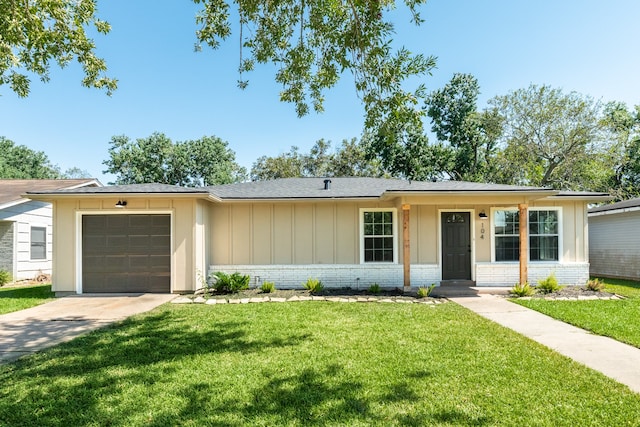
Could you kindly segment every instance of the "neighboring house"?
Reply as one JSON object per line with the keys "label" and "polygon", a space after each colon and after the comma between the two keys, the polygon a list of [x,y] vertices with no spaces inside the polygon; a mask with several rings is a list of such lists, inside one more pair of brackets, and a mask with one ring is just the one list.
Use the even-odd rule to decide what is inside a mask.
{"label": "neighboring house", "polygon": [[640,280],[640,198],[629,200],[602,206],[590,209],[588,214],[589,222],[589,250],[591,263],[590,273],[595,276]]}
{"label": "neighboring house", "polygon": [[32,279],[41,274],[52,274],[52,209],[49,203],[20,197],[28,191],[37,191],[73,189],[89,186],[93,187],[101,185],[98,181],[91,179],[45,180],[0,179],[0,268],[11,273],[13,280]]}
{"label": "neighboring house", "polygon": [[[562,284],[582,284],[588,279],[587,204],[609,199],[605,193],[563,192],[542,188],[460,182],[423,182],[376,178],[295,178],[194,188],[152,184],[31,192],[29,197],[54,204],[54,266],[53,289],[59,293],[108,292],[190,292],[200,287],[206,274],[217,270],[249,274],[252,286],[271,280],[279,287],[298,287],[310,277],[322,280],[325,286],[363,288],[375,283],[385,287],[414,287],[443,283],[466,283],[481,286],[512,286],[520,280],[520,235],[527,236],[528,254],[523,258],[530,283],[554,273]],[[525,221],[520,227],[519,208]]]}

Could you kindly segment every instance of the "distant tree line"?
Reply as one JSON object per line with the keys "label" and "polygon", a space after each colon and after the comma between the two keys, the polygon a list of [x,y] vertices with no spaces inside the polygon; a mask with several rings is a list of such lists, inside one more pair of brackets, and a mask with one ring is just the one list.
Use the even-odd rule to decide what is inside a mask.
{"label": "distant tree line", "polygon": [[[422,107],[436,141],[430,141],[423,123],[406,121],[364,132],[360,139],[343,140],[335,149],[330,141],[318,140],[307,153],[294,146],[289,151],[276,156],[260,156],[249,172],[238,164],[228,143],[214,136],[205,136],[199,139],[175,142],[162,133],[154,133],[148,137],[133,140],[125,135],[111,138],[105,172],[116,175],[115,184],[155,182],[187,186],[197,186],[292,177],[325,176],[356,176],[391,177],[416,180],[458,180],[546,187],[561,189],[610,192],[618,200],[640,196],[640,105],[632,109],[620,102],[601,103],[575,92],[566,93],[556,88],[534,85],[492,98],[484,109],[479,109],[477,103],[480,87],[476,78],[468,74],[455,74],[445,86],[430,93]],[[51,178],[88,176],[87,172],[75,167],[62,173],[58,167],[51,164],[45,154],[0,138],[0,178]]]}

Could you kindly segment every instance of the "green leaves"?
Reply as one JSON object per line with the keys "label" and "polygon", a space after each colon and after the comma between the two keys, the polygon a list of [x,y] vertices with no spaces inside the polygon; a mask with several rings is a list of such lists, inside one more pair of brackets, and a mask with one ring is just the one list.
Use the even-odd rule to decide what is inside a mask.
{"label": "green leaves", "polygon": [[0,70],[0,85],[6,85],[20,97],[28,96],[30,88],[30,75],[36,75],[43,81],[48,81],[51,63],[56,62],[60,67],[64,67],[74,59],[80,63],[85,73],[82,84],[87,87],[94,87],[105,91],[109,96],[117,87],[117,80],[105,76],[106,62],[94,54],[95,46],[93,40],[87,37],[86,30],[92,25],[99,33],[106,34],[110,31],[110,24],[95,17],[97,0],[24,1],[0,0]]}
{"label": "green leaves", "polygon": [[17,145],[12,141],[0,136],[0,178],[9,179],[55,179],[60,178],[60,172],[57,167],[51,164],[47,156],[44,152],[32,150],[23,145]]}
{"label": "green leaves", "polygon": [[110,158],[102,163],[108,167],[103,173],[111,173],[116,175],[116,181],[112,184],[160,183],[187,186],[203,186],[236,182],[240,182],[246,179],[246,170],[235,162],[235,155],[226,142],[216,137],[205,137],[195,140],[174,143],[164,134],[155,132],[149,137],[132,141],[126,136],[114,136],[110,143],[109,154]]}
{"label": "green leaves", "polygon": [[[395,123],[408,120],[415,123],[421,120],[423,113],[417,106],[424,95],[424,87],[411,91],[405,89],[406,79],[426,74],[435,66],[435,58],[415,55],[403,48],[394,53],[391,47],[394,25],[384,17],[396,6],[396,1],[344,0],[289,0],[277,2],[264,0],[237,0],[240,25],[240,73],[239,86],[244,89],[249,82],[241,75],[254,69],[255,63],[273,63],[277,68],[275,80],[282,85],[280,100],[294,104],[297,114],[302,117],[312,111],[323,112],[325,91],[335,86],[345,71],[351,72],[357,92],[365,104],[365,128],[393,127]],[[200,27],[196,34],[199,42],[215,48],[231,35],[229,3],[221,0],[194,0],[194,3],[203,5],[195,20]],[[404,4],[410,11],[413,23],[418,25],[421,21],[417,8],[427,0],[405,0]]]}

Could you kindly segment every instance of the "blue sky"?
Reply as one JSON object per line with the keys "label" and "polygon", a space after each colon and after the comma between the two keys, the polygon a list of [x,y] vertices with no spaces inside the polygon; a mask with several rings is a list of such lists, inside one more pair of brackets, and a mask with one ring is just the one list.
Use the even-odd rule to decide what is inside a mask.
{"label": "blue sky", "polygon": [[[112,24],[111,34],[95,37],[98,55],[106,58],[110,75],[119,79],[119,88],[111,98],[99,91],[80,87],[82,72],[77,65],[63,70],[53,69],[49,84],[33,80],[30,97],[22,99],[0,85],[0,135],[33,149],[43,151],[63,170],[75,166],[86,170],[106,184],[113,177],[102,174],[111,136],[123,134],[135,139],[148,136],[155,131],[163,132],[175,141],[214,135],[227,140],[239,163],[248,168],[261,155],[275,156],[295,145],[305,152],[320,138],[331,140],[335,147],[343,139],[361,135],[363,110],[354,90],[351,76],[345,75],[340,84],[326,95],[325,112],[298,119],[292,106],[278,101],[279,87],[273,81],[275,68],[269,65],[259,67],[249,76],[250,86],[244,91],[237,88],[238,40],[235,34],[217,51],[204,47],[200,53],[194,52],[196,7],[187,0],[100,0],[99,16]],[[422,79],[429,91],[442,87],[455,72],[472,73],[481,85],[480,109],[490,98],[536,83],[576,91],[602,101],[619,100],[631,105],[640,104],[640,26],[637,22],[640,4],[637,0],[517,0],[432,0],[421,9],[425,23],[416,28],[406,20],[397,20],[395,42],[412,51],[437,56],[437,70]]]}

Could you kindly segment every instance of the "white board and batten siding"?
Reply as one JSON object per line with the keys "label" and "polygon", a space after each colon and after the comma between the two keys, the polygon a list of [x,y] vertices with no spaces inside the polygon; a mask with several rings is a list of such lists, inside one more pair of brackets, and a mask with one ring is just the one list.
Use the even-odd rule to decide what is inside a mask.
{"label": "white board and batten siding", "polygon": [[[14,280],[32,279],[41,274],[52,274],[52,206],[48,203],[30,200],[26,202],[13,205],[0,210],[0,221],[13,222],[14,247],[13,256],[13,267],[12,276]],[[46,229],[46,259],[31,259],[31,231],[32,227],[41,227]]]}
{"label": "white board and batten siding", "polygon": [[590,213],[589,221],[590,272],[591,276],[598,276],[629,279],[634,280],[640,280],[640,210],[632,210],[623,212],[614,212],[596,215]]}

